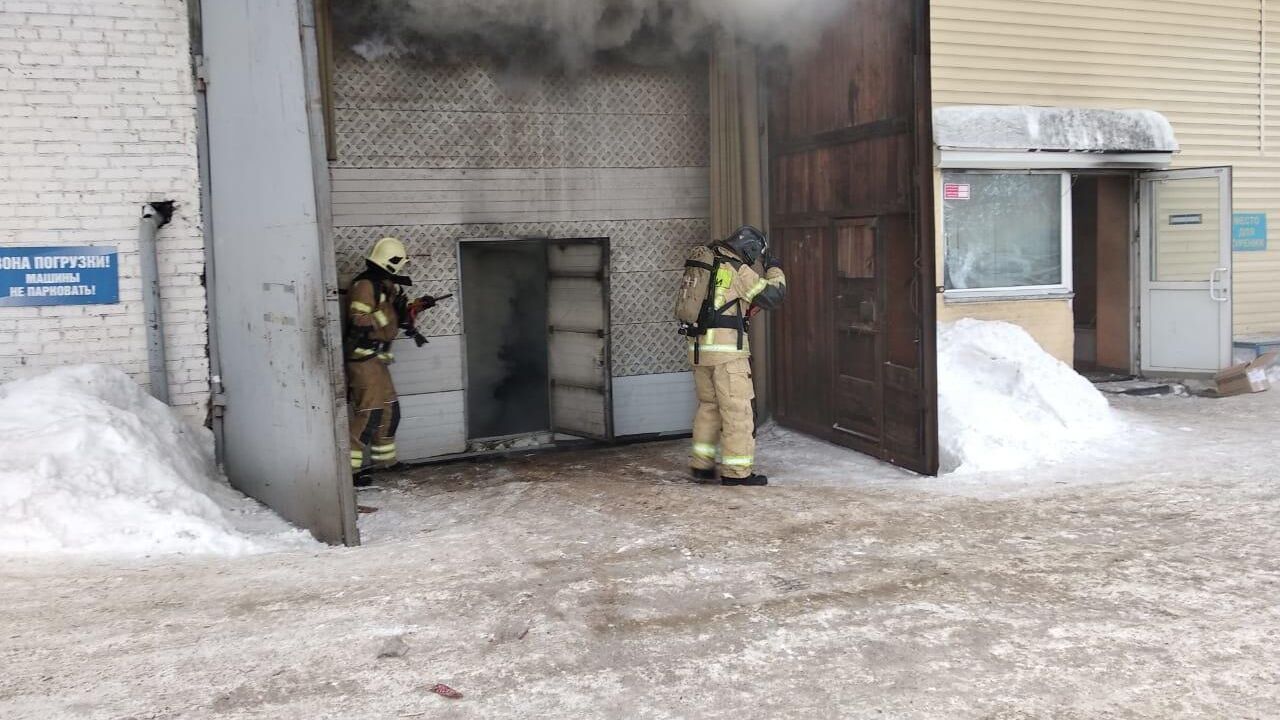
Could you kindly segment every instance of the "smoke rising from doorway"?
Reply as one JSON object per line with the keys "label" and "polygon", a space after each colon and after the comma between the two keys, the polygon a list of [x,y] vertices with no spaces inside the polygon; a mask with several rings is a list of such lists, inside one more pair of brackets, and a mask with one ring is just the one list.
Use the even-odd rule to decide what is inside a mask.
{"label": "smoke rising from doorway", "polygon": [[452,52],[483,50],[489,54],[570,72],[586,69],[602,53],[618,53],[642,62],[669,62],[705,50],[712,35],[722,31],[758,45],[804,49],[847,5],[847,0],[360,0],[334,4],[335,19],[352,37],[351,47],[367,59],[404,54],[424,54],[433,59],[447,59]]}
{"label": "smoke rising from doorway", "polygon": [[541,240],[515,240],[502,242],[462,243],[460,254],[467,371],[467,420],[470,439],[484,439],[549,430],[546,246]]}

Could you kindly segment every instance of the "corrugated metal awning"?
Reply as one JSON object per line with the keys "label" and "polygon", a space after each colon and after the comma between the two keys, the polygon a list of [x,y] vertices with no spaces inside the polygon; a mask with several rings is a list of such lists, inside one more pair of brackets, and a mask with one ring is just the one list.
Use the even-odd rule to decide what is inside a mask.
{"label": "corrugated metal awning", "polygon": [[1179,147],[1172,125],[1162,114],[1154,111],[1022,106],[954,106],[934,109],[934,138],[940,167],[1041,168],[1122,168],[1145,169],[1168,167]]}
{"label": "corrugated metal awning", "polygon": [[1021,106],[959,106],[934,109],[934,140],[938,148],[964,150],[998,150],[1063,152],[1176,153],[1179,147],[1172,125],[1161,113],[1148,110],[1122,110]]}

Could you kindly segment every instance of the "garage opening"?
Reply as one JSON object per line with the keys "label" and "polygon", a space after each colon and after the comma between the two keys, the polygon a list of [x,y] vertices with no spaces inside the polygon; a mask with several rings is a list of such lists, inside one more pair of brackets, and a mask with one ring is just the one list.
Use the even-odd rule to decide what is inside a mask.
{"label": "garage opening", "polygon": [[[306,348],[296,353],[245,352],[243,365],[224,364],[239,442],[228,441],[229,468],[240,486],[330,541],[358,542],[345,436],[339,292],[363,269],[365,253],[382,237],[398,237],[407,247],[415,295],[454,296],[423,314],[416,329],[431,343],[396,340],[391,373],[403,411],[396,445],[402,462],[443,460],[473,453],[472,438],[546,427],[553,436],[650,438],[688,433],[696,399],[687,353],[670,309],[688,251],[748,220],[767,225],[795,281],[786,311],[756,328],[762,408],[774,400],[782,421],[930,474],[936,470],[932,198],[928,75],[928,20],[924,0],[855,0],[827,3],[802,26],[799,12],[764,24],[745,4],[723,3],[724,18],[689,27],[690,13],[605,12],[599,33],[573,13],[557,19],[579,33],[562,33],[537,18],[484,15],[474,32],[421,11],[416,3],[240,3],[230,10],[203,9],[209,57],[229,60],[209,94],[216,209],[243,206],[224,197],[287,193],[274,218],[236,212],[219,222],[222,234],[245,242],[222,244],[218,263],[274,272],[225,294],[223,318],[242,318],[237,301],[265,318],[294,318],[264,331],[253,323],[223,322],[222,346]],[[471,339],[463,308],[480,304],[463,285],[463,240],[534,238],[545,239],[545,303],[492,309],[494,323],[542,329],[542,337]],[[869,441],[836,428],[863,424],[846,391],[838,414],[830,404],[837,382],[834,347],[843,330],[836,324],[835,225],[853,248],[842,279],[860,286],[872,226],[886,302],[855,309],[875,335],[877,368],[844,371],[875,375],[879,437]],[[307,442],[281,443],[254,408],[265,398],[282,407],[324,410],[333,422],[289,424]],[[263,230],[290,232],[289,263],[260,263]],[[278,59],[281,72],[264,76],[239,66],[245,46]],[[246,152],[237,137],[258,137],[289,176],[261,172],[261,152]],[[282,383],[264,370],[267,356],[305,359]],[[793,54],[777,43],[786,38],[813,39]],[[502,365],[504,351],[521,357],[519,372]],[[721,31],[745,28],[754,17],[755,37]],[[454,17],[483,5],[462,3]]]}
{"label": "garage opening", "polygon": [[397,440],[401,462],[440,462],[476,454],[542,447],[570,438],[659,437],[688,434],[694,412],[693,375],[669,306],[689,250],[711,238],[712,83],[707,52],[674,53],[645,62],[631,53],[592,53],[572,68],[561,68],[553,57],[517,63],[519,53],[544,46],[542,37],[525,46],[491,45],[478,38],[411,33],[394,42],[384,34],[391,27],[359,10],[387,3],[332,3],[334,22],[322,39],[330,202],[338,286],[343,287],[363,268],[365,252],[382,236],[400,237],[408,249],[414,295],[454,296],[420,315],[418,329],[431,343],[397,340],[390,370],[403,409]]}
{"label": "garage opening", "polygon": [[548,431],[550,427],[547,339],[547,271],[545,243],[538,240],[491,242],[465,242],[460,249],[463,318],[466,351],[468,436],[472,439],[493,439]]}

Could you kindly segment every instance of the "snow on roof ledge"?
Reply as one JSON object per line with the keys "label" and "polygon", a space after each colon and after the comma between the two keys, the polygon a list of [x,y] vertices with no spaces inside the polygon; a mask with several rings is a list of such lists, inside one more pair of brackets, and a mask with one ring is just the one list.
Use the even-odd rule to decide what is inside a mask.
{"label": "snow on roof ledge", "polygon": [[1090,153],[1172,153],[1180,150],[1172,125],[1161,113],[1148,110],[1114,110],[1021,106],[959,106],[938,108],[934,112],[934,142],[941,149],[1069,152]]}

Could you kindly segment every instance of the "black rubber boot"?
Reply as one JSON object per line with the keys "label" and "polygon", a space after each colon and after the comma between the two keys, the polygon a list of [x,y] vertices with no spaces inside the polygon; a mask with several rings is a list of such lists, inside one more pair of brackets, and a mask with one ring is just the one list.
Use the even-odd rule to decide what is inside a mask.
{"label": "black rubber boot", "polygon": [[372,485],[372,475],[367,472],[358,472],[353,477],[353,486],[357,488],[364,488]]}
{"label": "black rubber boot", "polygon": [[748,486],[753,487],[768,486],[768,477],[760,474],[753,474],[745,478],[737,478],[723,477],[721,481],[723,486]]}
{"label": "black rubber boot", "polygon": [[715,469],[709,469],[691,468],[691,473],[696,482],[713,482],[717,480],[717,474]]}

